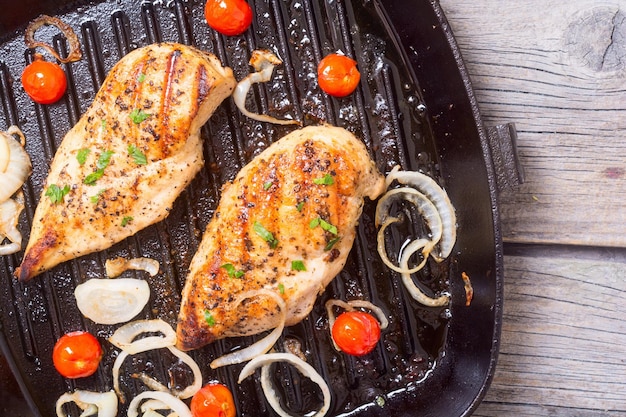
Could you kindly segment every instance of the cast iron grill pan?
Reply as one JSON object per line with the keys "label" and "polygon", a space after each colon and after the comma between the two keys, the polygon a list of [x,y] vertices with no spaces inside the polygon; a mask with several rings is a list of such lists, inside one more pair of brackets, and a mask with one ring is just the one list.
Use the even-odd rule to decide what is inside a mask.
{"label": "cast iron grill pan", "polygon": [[[36,105],[25,96],[18,78],[32,56],[22,42],[26,22],[1,34],[0,90],[2,95],[0,129],[17,123],[24,132],[34,171],[23,189],[27,205],[19,223],[25,240],[50,162],[64,135],[91,103],[108,70],[127,52],[152,42],[171,41],[194,45],[217,55],[241,80],[250,70],[248,62],[252,49],[265,48],[275,51],[284,61],[271,82],[254,88],[248,99],[248,109],[301,120],[307,125],[326,122],[345,127],[363,139],[381,170],[386,172],[399,163],[403,168],[428,172],[446,188],[458,212],[459,236],[453,257],[441,264],[429,263],[420,278],[431,291],[450,290],[453,302],[449,308],[422,308],[407,295],[397,275],[386,268],[378,258],[373,220],[374,203],[366,203],[355,243],[345,268],[318,300],[309,318],[285,331],[277,349],[286,339],[299,341],[308,361],[328,380],[334,396],[330,415],[454,416],[469,415],[481,399],[494,369],[501,310],[501,252],[493,175],[485,135],[460,57],[438,4],[433,1],[251,1],[256,16],[251,29],[241,36],[224,37],[209,29],[203,18],[203,1],[142,2],[121,0],[54,4],[59,16],[78,32],[84,55],[81,61],[64,66],[69,82],[68,94],[58,103],[47,106]],[[67,262],[25,284],[12,279],[23,253],[0,258],[0,314],[4,349],[35,415],[54,416],[54,403],[63,392],[81,389],[104,391],[112,389],[111,369],[118,350],[104,340],[118,327],[99,325],[81,317],[72,294],[76,285],[89,279],[105,277],[104,260],[117,256],[158,258],[162,270],[154,279],[143,273],[125,273],[148,281],[152,291],[149,305],[137,318],[162,318],[174,326],[187,268],[219,200],[221,185],[234,177],[240,168],[268,145],[293,129],[247,120],[228,98],[203,128],[205,167],[177,200],[168,218],[107,250]],[[391,322],[376,350],[362,359],[335,352],[330,342],[324,302],[331,297],[343,299],[365,298],[384,308]],[[207,364],[217,356],[255,341],[257,337],[226,339],[191,353],[203,370],[204,381],[219,380],[232,388],[240,416],[273,416],[255,376],[236,385],[240,365],[211,371]],[[51,361],[51,350],[58,336],[73,330],[89,330],[101,339],[105,352],[99,371],[92,377],[70,381],[57,375]],[[344,99],[330,98],[319,90],[314,74],[317,63],[325,55],[339,50],[357,59],[363,79],[356,93]],[[144,371],[164,381],[190,382],[187,370],[165,351],[137,354],[122,367],[122,389],[129,397],[146,389],[128,374]],[[274,366],[275,378],[284,406],[303,415],[320,406],[320,394],[314,385],[287,366]],[[399,246],[405,237],[427,232],[410,208],[399,207],[416,221],[389,237],[391,245]],[[54,44],[61,53],[66,53],[66,43],[53,28],[43,28],[37,36]],[[469,274],[476,294],[470,306],[466,306],[461,271]],[[8,14],[21,12],[19,5],[11,5]],[[41,11],[46,11],[53,2],[42,2]]]}

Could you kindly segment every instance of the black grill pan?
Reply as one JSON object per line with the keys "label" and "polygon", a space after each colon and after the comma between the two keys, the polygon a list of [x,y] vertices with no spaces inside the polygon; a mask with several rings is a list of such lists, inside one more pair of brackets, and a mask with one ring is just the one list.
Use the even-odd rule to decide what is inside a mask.
{"label": "black grill pan", "polygon": [[[309,124],[327,122],[346,127],[363,139],[383,172],[398,164],[407,169],[427,171],[446,188],[457,210],[459,231],[457,245],[449,261],[428,265],[421,278],[433,291],[448,290],[453,294],[450,308],[424,308],[413,301],[404,290],[398,276],[383,265],[376,251],[372,203],[366,204],[354,246],[345,268],[319,299],[309,319],[286,330],[284,337],[299,340],[308,360],[330,383],[334,401],[329,416],[464,416],[472,413],[487,389],[496,363],[502,306],[502,251],[498,218],[495,175],[486,135],[460,54],[439,4],[433,0],[378,0],[358,1],[260,0],[251,2],[256,15],[251,29],[242,36],[224,37],[209,29],[203,18],[203,0],[139,1],[133,0],[79,1],[50,0],[35,2],[10,2],[0,15],[0,129],[16,124],[24,131],[34,170],[24,189],[26,208],[19,223],[25,238],[54,152],[63,137],[89,105],[109,69],[127,52],[152,42],[174,41],[193,45],[216,54],[241,80],[250,70],[247,62],[253,48],[270,48],[284,60],[271,82],[255,88],[248,101],[248,108],[280,117],[293,116]],[[63,264],[25,284],[12,279],[23,253],[0,258],[0,317],[2,349],[35,416],[53,416],[56,399],[64,392],[79,389],[106,391],[112,388],[111,368],[118,351],[105,341],[116,327],[97,325],[82,317],[73,298],[74,286],[91,278],[104,277],[104,260],[117,256],[148,256],[160,260],[162,270],[154,279],[137,272],[136,276],[147,280],[152,288],[151,302],[139,318],[159,317],[174,325],[187,267],[218,201],[220,186],[263,149],[292,129],[259,123],[243,117],[228,98],[202,130],[206,167],[176,202],[169,218],[104,251]],[[41,13],[55,14],[71,25],[79,35],[84,55],[81,61],[64,66],[70,84],[67,95],[57,104],[40,106],[27,99],[18,78],[32,55],[24,46],[23,32],[28,21]],[[335,352],[330,342],[323,303],[329,298],[367,298],[387,311],[391,322],[375,352],[357,359]],[[71,381],[58,376],[51,363],[51,350],[56,339],[68,331],[87,329],[102,339],[105,355],[99,370],[93,377]],[[232,387],[240,416],[274,416],[254,377],[236,385],[240,365],[213,371],[206,365],[215,357],[256,338],[222,340],[191,354],[202,366],[205,381],[219,380]],[[357,93],[343,99],[333,99],[320,92],[313,73],[322,56],[339,50],[357,59],[363,78]],[[303,415],[321,405],[318,391],[286,366],[274,368],[284,406]],[[170,356],[153,352],[135,356],[126,369],[150,372],[166,382],[172,374],[184,385],[190,376]],[[52,27],[40,30],[37,35],[65,53],[66,43]],[[124,375],[121,388],[130,395],[146,389],[138,382]],[[471,278],[475,299],[466,307],[462,272]],[[408,232],[424,232],[418,226]]]}

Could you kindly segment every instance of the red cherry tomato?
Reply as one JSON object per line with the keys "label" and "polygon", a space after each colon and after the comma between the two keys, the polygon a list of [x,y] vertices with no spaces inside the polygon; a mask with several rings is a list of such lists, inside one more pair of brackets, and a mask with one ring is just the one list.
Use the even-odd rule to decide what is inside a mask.
{"label": "red cherry tomato", "polygon": [[373,350],[380,338],[380,323],[370,314],[359,311],[351,311],[342,313],[338,316],[333,325],[331,333],[334,340],[338,347],[345,353],[357,356],[365,355]]}
{"label": "red cherry tomato", "polygon": [[208,0],[205,7],[205,17],[209,26],[222,34],[231,36],[241,34],[247,30],[251,23],[253,17],[252,10],[248,3],[244,0]]}
{"label": "red cherry tomato", "polygon": [[55,63],[37,59],[27,66],[24,70],[21,77],[22,84],[27,94],[36,102],[42,104],[48,104],[56,102],[62,97],[66,90],[67,86],[66,75],[60,66]]}
{"label": "red cherry tomato", "polygon": [[331,96],[340,97],[344,97],[354,92],[360,81],[360,73],[357,68],[357,62],[354,60],[344,55],[334,53],[328,55],[322,59],[318,65],[317,71],[318,75],[318,81],[320,88]]}
{"label": "red cherry tomato", "polygon": [[59,339],[53,349],[53,362],[55,367],[60,374],[67,378],[79,378],[89,376],[96,372],[103,354],[101,346],[97,338],[88,332],[77,331],[66,334]]}
{"label": "red cherry tomato", "polygon": [[209,383],[201,388],[193,397],[190,404],[190,407],[193,417],[236,417],[236,409],[231,391],[225,385],[217,383]]}

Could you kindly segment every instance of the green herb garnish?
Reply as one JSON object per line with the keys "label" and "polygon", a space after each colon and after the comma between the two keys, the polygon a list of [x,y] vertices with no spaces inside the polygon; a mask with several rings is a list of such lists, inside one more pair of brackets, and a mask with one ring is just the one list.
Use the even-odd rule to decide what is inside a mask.
{"label": "green herb garnish", "polygon": [[88,155],[90,154],[91,150],[88,148],[83,148],[79,150],[76,156],[76,158],[80,165],[84,165],[86,161]]}
{"label": "green herb garnish", "polygon": [[150,117],[150,114],[145,112],[141,109],[135,109],[130,113],[130,117],[135,124],[138,124],[144,121],[149,117]]}
{"label": "green herb garnish", "polygon": [[334,184],[334,179],[332,175],[328,173],[327,173],[322,177],[313,179],[313,182],[318,185],[330,185]]}
{"label": "green herb garnish", "polygon": [[274,237],[272,233],[270,232],[262,225],[259,222],[255,221],[253,225],[253,230],[264,240],[268,243],[271,249],[275,249],[278,244],[278,240]]}
{"label": "green herb garnish", "polygon": [[312,229],[318,226],[319,226],[324,230],[332,234],[337,235],[338,232],[337,227],[329,223],[320,217],[319,217],[312,219],[309,224],[309,227]]}
{"label": "green herb garnish", "polygon": [[140,83],[141,83],[145,80],[146,76],[144,73],[140,73],[137,78],[137,82]]}
{"label": "green herb garnish", "polygon": [[335,244],[342,238],[338,237],[335,237],[328,242],[324,248],[325,251],[330,251]]}
{"label": "green herb garnish", "polygon": [[267,191],[268,190],[272,187],[273,183],[272,181],[268,181],[263,184],[263,189]]}
{"label": "green herb garnish", "polygon": [[211,327],[212,327],[216,324],[215,319],[209,310],[204,310],[204,318],[207,324]]}
{"label": "green herb garnish", "polygon": [[66,185],[62,188],[55,184],[51,184],[46,190],[45,195],[50,198],[51,201],[54,205],[62,201],[63,201],[65,195],[69,193],[70,189],[69,185]]}
{"label": "green herb garnish", "polygon": [[303,202],[305,201],[303,201],[299,202],[296,206],[296,207],[299,213],[300,212],[301,212],[303,208],[305,203]]}
{"label": "green herb garnish", "polygon": [[129,155],[133,158],[135,163],[139,165],[146,165],[147,163],[147,158],[145,154],[136,146],[132,144],[128,146],[128,151]]}
{"label": "green herb garnish", "polygon": [[90,197],[90,201],[94,204],[97,204],[99,200],[101,195],[106,191],[106,189],[102,189],[95,195]]}
{"label": "green herb garnish", "polygon": [[84,180],[83,179],[83,183],[87,185],[91,185],[95,184],[96,181],[102,177],[104,173],[104,169],[100,169],[86,176]]}
{"label": "green herb garnish", "polygon": [[222,266],[220,267],[225,269],[229,277],[234,278],[240,278],[244,275],[244,271],[242,270],[236,270],[236,269],[232,264],[228,263],[221,265]]}
{"label": "green herb garnish", "polygon": [[284,284],[280,283],[278,285],[278,289],[280,294],[284,294],[285,290]]}
{"label": "green herb garnish", "polygon": [[83,183],[88,185],[92,185],[103,176],[104,170],[110,163],[111,158],[114,152],[110,150],[108,150],[101,153],[96,163],[97,170],[90,174],[85,177]]}
{"label": "green herb garnish", "polygon": [[291,270],[298,271],[306,271],[306,267],[303,261],[301,260],[293,260],[291,263]]}
{"label": "green herb garnish", "polygon": [[131,216],[124,216],[121,222],[121,226],[124,227],[130,223],[133,219],[133,217]]}

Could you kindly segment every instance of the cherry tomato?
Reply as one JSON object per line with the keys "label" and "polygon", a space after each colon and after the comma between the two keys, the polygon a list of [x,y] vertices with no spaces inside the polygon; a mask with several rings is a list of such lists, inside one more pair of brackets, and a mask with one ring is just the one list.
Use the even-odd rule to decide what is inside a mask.
{"label": "cherry tomato", "polygon": [[67,86],[66,76],[63,70],[58,64],[40,59],[36,59],[24,69],[21,78],[22,84],[27,94],[36,102],[42,104],[48,104],[56,102],[62,97],[66,90]]}
{"label": "cherry tomato", "polygon": [[354,92],[360,81],[360,73],[357,68],[357,62],[354,60],[342,54],[333,53],[328,55],[322,59],[318,65],[317,71],[318,75],[318,81],[320,88],[331,96],[340,97],[344,97]]}
{"label": "cherry tomato", "polygon": [[247,30],[251,23],[253,17],[252,10],[248,3],[244,0],[208,0],[205,6],[205,17],[209,26],[222,34],[231,36],[241,34]]}
{"label": "cherry tomato", "polygon": [[351,311],[342,313],[338,316],[333,325],[331,333],[334,340],[338,347],[345,353],[357,356],[365,355],[373,350],[380,338],[380,324],[371,314],[359,311]]}
{"label": "cherry tomato", "polygon": [[53,362],[55,367],[60,374],[67,378],[79,378],[89,376],[96,372],[103,354],[101,346],[97,338],[88,332],[80,331],[76,331],[64,335],[58,340],[53,349]]}
{"label": "cherry tomato", "polygon": [[190,407],[193,417],[236,417],[236,409],[231,391],[225,385],[217,383],[209,383],[201,388],[193,397],[190,404]]}

